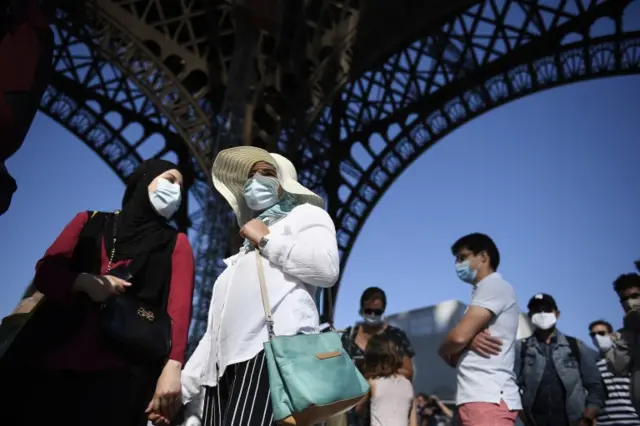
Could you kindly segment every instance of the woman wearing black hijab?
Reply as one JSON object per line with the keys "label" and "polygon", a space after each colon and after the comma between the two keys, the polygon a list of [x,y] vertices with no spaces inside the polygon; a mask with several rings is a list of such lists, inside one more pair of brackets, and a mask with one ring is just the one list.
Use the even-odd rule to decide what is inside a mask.
{"label": "woman wearing black hijab", "polygon": [[[136,426],[146,424],[147,418],[158,423],[173,416],[179,404],[180,374],[185,352],[191,311],[194,271],[193,253],[186,235],[175,230],[168,223],[180,206],[183,177],[174,164],[163,160],[146,160],[133,174],[128,182],[120,212],[112,213],[81,212],[69,223],[37,264],[33,286],[45,296],[45,302],[34,311],[33,326],[40,329],[37,347],[24,345],[20,356],[21,366],[18,382],[0,386],[8,397],[0,399],[11,406],[0,412],[1,422],[17,426],[33,426],[56,422],[70,426]],[[115,323],[110,314],[111,306],[131,299],[151,310],[138,309],[138,315],[152,322],[167,317],[167,357],[149,359],[149,353],[133,353],[131,344],[116,341],[106,330],[112,327],[126,332],[135,327]]]}

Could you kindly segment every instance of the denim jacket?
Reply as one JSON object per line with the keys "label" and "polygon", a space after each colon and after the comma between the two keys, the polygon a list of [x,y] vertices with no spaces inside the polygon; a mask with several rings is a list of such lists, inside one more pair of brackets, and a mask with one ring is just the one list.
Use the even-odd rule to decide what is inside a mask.
{"label": "denim jacket", "polygon": [[612,335],[613,345],[607,352],[605,356],[612,366],[614,374],[623,377],[630,377],[631,383],[631,400],[637,412],[640,412],[640,333],[629,330],[622,329]]}
{"label": "denim jacket", "polygon": [[[597,361],[591,352],[586,349],[582,341],[577,340],[581,355],[580,366],[571,354],[571,349],[565,335],[556,330],[556,338],[552,348],[552,356],[555,367],[566,393],[566,407],[569,424],[575,424],[582,418],[585,408],[593,408],[598,412],[605,400],[605,391],[599,370],[596,364]],[[517,380],[521,390],[523,410],[531,412],[547,361],[542,348],[535,336],[519,341],[516,350],[516,356],[515,369]],[[524,365],[521,365],[521,352],[524,348],[525,352]]]}

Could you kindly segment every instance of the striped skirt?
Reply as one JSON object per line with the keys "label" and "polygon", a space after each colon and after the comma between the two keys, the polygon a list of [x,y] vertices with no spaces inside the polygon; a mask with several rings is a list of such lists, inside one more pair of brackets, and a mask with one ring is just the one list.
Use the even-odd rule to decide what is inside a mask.
{"label": "striped skirt", "polygon": [[204,426],[267,426],[274,425],[267,368],[263,350],[253,358],[247,361],[228,366],[215,387],[206,387],[202,424]]}

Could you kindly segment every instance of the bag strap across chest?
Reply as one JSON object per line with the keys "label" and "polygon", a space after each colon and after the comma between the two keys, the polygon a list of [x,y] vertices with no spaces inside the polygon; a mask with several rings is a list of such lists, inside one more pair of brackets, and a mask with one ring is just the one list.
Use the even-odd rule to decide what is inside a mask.
{"label": "bag strap across chest", "polygon": [[[257,249],[255,250],[256,256],[257,268],[263,307],[265,315],[269,339],[275,337],[273,316],[268,294],[267,286],[264,271],[263,259],[261,254]],[[335,331],[333,320],[333,302],[331,293],[328,293],[327,296],[329,312],[329,322],[331,331]]]}
{"label": "bag strap across chest", "polygon": [[262,300],[263,307],[265,314],[266,321],[269,339],[275,337],[274,327],[274,323],[272,315],[271,305],[269,300],[268,291],[266,285],[266,278],[265,278],[263,262],[261,254],[258,250],[255,250],[260,288]]}
{"label": "bag strap across chest", "polygon": [[79,235],[77,243],[72,255],[72,265],[76,271],[95,274],[100,274],[101,264],[101,245],[102,241],[101,237],[107,218],[110,213],[95,211],[87,211],[88,218]]}

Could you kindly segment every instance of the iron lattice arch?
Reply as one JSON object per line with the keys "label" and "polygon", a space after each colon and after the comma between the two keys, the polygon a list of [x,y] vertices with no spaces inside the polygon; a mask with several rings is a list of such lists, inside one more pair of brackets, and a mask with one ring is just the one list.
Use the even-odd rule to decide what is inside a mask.
{"label": "iron lattice arch", "polygon": [[[335,219],[343,268],[360,229],[384,192],[420,154],[457,127],[487,111],[528,94],[569,83],[608,76],[639,73],[640,65],[640,35],[626,18],[637,3],[631,0],[489,0],[458,2],[451,12],[394,36],[393,54],[370,53],[355,67],[350,68],[353,31],[340,44],[339,67],[331,66],[336,56],[310,52],[313,72],[303,76],[286,74],[307,88],[305,98],[293,100],[286,91],[262,96],[261,107],[273,115],[260,118],[259,130],[267,140],[271,131],[278,130],[277,149],[295,160],[302,183],[326,197],[330,214]],[[203,12],[190,7],[198,2],[183,0],[172,3],[185,9],[181,19],[171,24],[152,24],[142,8],[126,16],[121,8],[144,3],[160,7],[160,0],[98,0],[87,23],[74,26],[61,11],[53,27],[55,35],[54,75],[40,108],[75,134],[102,158],[124,180],[144,157],[165,157],[178,161],[185,172],[191,203],[182,225],[196,229],[195,243],[197,274],[192,343],[203,333],[211,290],[225,251],[229,217],[204,216],[214,197],[207,179],[206,145],[215,131],[221,96],[202,84],[194,88],[187,77],[197,71],[207,71],[202,59],[209,42],[192,31],[186,41],[182,39],[186,21]],[[217,89],[226,82],[230,54],[228,46],[217,44]],[[334,20],[355,18],[362,3],[334,0],[326,4],[343,11]],[[268,60],[267,50],[260,50],[262,69],[257,77],[270,81],[278,67]],[[215,3],[221,31],[229,38],[228,3]],[[320,30],[309,37],[309,44],[332,38]],[[611,31],[598,35],[596,31],[603,20]],[[288,109],[272,109],[269,105],[282,105],[282,100],[289,100]],[[325,74],[332,74],[328,81],[337,83],[326,89]],[[290,113],[293,109],[304,112],[303,117]]]}
{"label": "iron lattice arch", "polygon": [[[230,217],[214,215],[216,202],[209,181],[211,145],[216,129],[224,120],[222,110],[227,86],[235,87],[231,67],[238,39],[233,18],[233,2],[222,0],[95,0],[87,3],[83,22],[75,21],[62,10],[58,11],[53,27],[55,42],[54,62],[55,74],[41,102],[41,110],[64,126],[89,146],[124,180],[144,158],[160,157],[178,161],[190,193],[189,207],[181,209],[178,226],[195,230],[191,235],[196,257],[196,288],[194,304],[194,334],[201,334],[198,324],[205,320],[213,282],[223,266],[221,259],[227,251]],[[292,37],[279,37],[260,31],[254,63],[258,81],[250,86],[254,96],[254,128],[257,138],[272,145],[276,136],[294,114],[318,107],[326,97],[318,80],[327,76],[342,82],[349,69],[351,45],[354,35],[352,22],[357,18],[359,0],[305,0],[286,11],[282,31]]]}
{"label": "iron lattice arch", "polygon": [[[135,49],[129,49],[126,57],[117,46],[122,43],[116,31],[98,33],[90,26],[79,26],[69,20],[65,12],[59,11],[53,26],[54,42],[53,66],[54,73],[41,101],[40,110],[66,128],[100,156],[124,182],[143,160],[149,158],[164,158],[178,163],[184,175],[189,194],[178,225],[184,230],[192,226],[198,226],[201,218],[200,210],[211,197],[211,189],[207,181],[207,176],[197,157],[192,154],[193,148],[184,142],[185,136],[167,111],[166,104],[172,101],[171,86],[144,56],[131,56]],[[164,96],[149,91],[152,87],[165,92]],[[118,52],[123,56],[122,60],[114,60]],[[140,84],[144,78],[146,84]]]}
{"label": "iron lattice arch", "polygon": [[[379,65],[346,85],[335,100],[305,132],[301,141],[295,141],[296,129],[284,132],[278,146],[285,152],[295,148],[302,159],[301,182],[325,195],[329,202],[329,209],[335,219],[342,269],[364,223],[383,194],[404,170],[426,150],[458,127],[490,110],[533,93],[563,85],[597,78],[640,73],[640,8],[631,0],[548,0],[539,2],[520,0],[489,0],[476,3],[459,13],[444,20],[439,28],[415,40],[407,40],[405,46]],[[630,28],[634,20],[638,28]]]}

